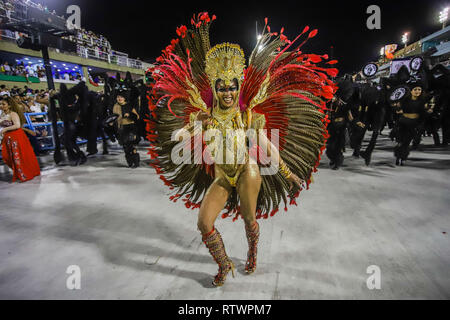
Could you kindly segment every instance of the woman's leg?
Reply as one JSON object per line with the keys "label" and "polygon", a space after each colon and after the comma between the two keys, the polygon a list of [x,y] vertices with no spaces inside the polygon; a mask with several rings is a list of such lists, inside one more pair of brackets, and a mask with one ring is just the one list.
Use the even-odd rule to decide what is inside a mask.
{"label": "woman's leg", "polygon": [[256,209],[257,201],[262,180],[260,174],[258,165],[254,164],[248,164],[244,170],[239,177],[237,187],[237,191],[239,195],[240,201],[240,212],[246,224],[250,225],[256,222]]}
{"label": "woman's leg", "polygon": [[197,225],[202,234],[202,239],[219,268],[218,274],[214,277],[213,285],[220,286],[224,284],[227,275],[229,271],[232,271],[234,277],[234,265],[227,255],[225,249],[221,235],[214,227],[214,223],[224,206],[228,198],[232,188],[226,188],[222,180],[218,177],[212,184],[206,193],[201,205]]}
{"label": "woman's leg", "polygon": [[228,198],[230,194],[231,190],[224,187],[217,178],[211,185],[205,195],[202,201],[198,218],[198,228],[202,234],[206,234],[212,230],[214,226],[214,223],[220,213],[223,209]]}
{"label": "woman's leg", "polygon": [[262,180],[260,174],[258,165],[254,164],[254,165],[247,164],[246,168],[239,177],[237,188],[240,200],[240,211],[245,223],[245,229],[249,247],[245,269],[247,273],[252,273],[256,270],[257,246],[259,239],[259,226],[256,220],[256,209],[257,201]]}

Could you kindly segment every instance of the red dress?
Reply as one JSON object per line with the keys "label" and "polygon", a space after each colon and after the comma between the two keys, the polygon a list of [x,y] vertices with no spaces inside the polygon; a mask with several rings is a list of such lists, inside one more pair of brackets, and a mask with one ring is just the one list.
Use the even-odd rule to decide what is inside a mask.
{"label": "red dress", "polygon": [[20,128],[15,130],[4,133],[2,144],[2,156],[3,160],[13,171],[13,176],[12,183],[18,179],[23,182],[33,179],[35,177],[40,175],[40,168],[37,159],[30,143],[24,131]]}

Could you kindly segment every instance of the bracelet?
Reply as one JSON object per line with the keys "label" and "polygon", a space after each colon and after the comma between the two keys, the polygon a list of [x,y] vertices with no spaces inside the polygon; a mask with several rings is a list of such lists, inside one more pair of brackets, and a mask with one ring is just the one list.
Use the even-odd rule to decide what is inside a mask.
{"label": "bracelet", "polygon": [[291,171],[283,161],[281,161],[279,169],[279,172],[287,179],[289,179],[292,174],[292,172]]}

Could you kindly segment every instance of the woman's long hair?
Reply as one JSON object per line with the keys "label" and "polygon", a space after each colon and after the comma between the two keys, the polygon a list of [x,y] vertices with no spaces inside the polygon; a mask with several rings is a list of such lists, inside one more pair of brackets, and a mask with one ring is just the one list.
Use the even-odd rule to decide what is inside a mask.
{"label": "woman's long hair", "polygon": [[23,112],[14,99],[8,96],[7,96],[2,99],[5,101],[6,101],[10,108],[10,111],[12,111],[18,114],[20,121],[20,125],[22,126],[27,123]]}

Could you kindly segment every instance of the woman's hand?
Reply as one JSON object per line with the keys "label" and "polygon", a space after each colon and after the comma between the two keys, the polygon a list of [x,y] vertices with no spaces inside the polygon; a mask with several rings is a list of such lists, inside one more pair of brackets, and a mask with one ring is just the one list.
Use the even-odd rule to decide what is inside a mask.
{"label": "woman's hand", "polygon": [[297,188],[301,188],[302,184],[305,182],[297,176],[293,173],[292,172],[290,176],[287,180],[290,186],[289,190],[291,191],[297,187]]}
{"label": "woman's hand", "polygon": [[359,122],[356,122],[356,126],[357,125],[362,128],[365,128],[365,123],[364,125],[361,121],[357,121]]}
{"label": "woman's hand", "polygon": [[212,124],[210,115],[208,113],[201,111],[197,116],[196,120],[202,122],[202,126],[205,127]]}

